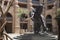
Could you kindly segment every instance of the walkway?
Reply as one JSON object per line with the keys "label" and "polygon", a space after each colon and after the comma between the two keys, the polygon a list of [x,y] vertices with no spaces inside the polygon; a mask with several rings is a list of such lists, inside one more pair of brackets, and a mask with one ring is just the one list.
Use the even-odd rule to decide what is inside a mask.
{"label": "walkway", "polygon": [[14,40],[57,40],[57,35],[53,35],[49,34],[50,35],[44,34],[34,34],[32,33],[28,34],[30,33],[22,35],[21,35],[13,37]]}

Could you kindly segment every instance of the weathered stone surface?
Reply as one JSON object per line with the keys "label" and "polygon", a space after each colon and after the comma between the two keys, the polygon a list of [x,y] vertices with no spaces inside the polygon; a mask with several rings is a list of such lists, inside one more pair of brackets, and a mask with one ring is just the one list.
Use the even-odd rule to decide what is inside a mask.
{"label": "weathered stone surface", "polygon": [[[47,35],[46,34],[40,35],[40,34],[24,34],[25,35],[19,36],[17,37],[18,40],[53,40],[53,39],[51,39],[51,37]],[[55,40],[55,39],[54,40]]]}

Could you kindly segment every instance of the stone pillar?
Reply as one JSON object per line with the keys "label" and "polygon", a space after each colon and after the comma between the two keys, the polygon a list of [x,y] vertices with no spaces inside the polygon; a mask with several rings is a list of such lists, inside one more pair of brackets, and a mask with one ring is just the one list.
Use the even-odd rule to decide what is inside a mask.
{"label": "stone pillar", "polygon": [[13,18],[14,22],[14,31],[15,33],[19,33],[20,31],[20,25],[19,21],[18,14],[19,7],[17,2],[19,1],[15,0],[14,7],[14,20]]}
{"label": "stone pillar", "polygon": [[54,31],[52,32],[57,34],[58,32],[57,33],[58,29],[57,23],[55,18],[57,14],[57,8],[58,8],[57,4],[57,0],[55,0],[53,10],[53,12],[52,17],[53,15],[52,20],[53,30]]}
{"label": "stone pillar", "polygon": [[57,6],[59,9],[59,0],[55,0],[57,1]]}
{"label": "stone pillar", "polygon": [[56,18],[52,18],[52,28],[53,34],[57,34],[58,32],[58,28],[57,21],[54,19]]}
{"label": "stone pillar", "polygon": [[[27,0],[28,2],[27,7],[30,13],[32,5],[32,0]],[[30,26],[31,28],[30,21],[32,20],[28,20],[28,31],[30,31]],[[29,18],[29,15],[28,16]]]}
{"label": "stone pillar", "polygon": [[13,21],[12,28],[14,34],[15,32],[15,2],[14,0],[13,11],[14,9],[13,16]]}
{"label": "stone pillar", "polygon": [[43,15],[45,16],[47,8],[47,0],[43,0]]}
{"label": "stone pillar", "polygon": [[32,0],[27,0],[27,7],[30,12],[32,5]]}

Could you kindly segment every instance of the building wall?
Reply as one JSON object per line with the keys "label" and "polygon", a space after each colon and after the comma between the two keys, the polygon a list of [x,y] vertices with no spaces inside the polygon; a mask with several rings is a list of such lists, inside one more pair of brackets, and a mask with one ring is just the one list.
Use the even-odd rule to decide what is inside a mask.
{"label": "building wall", "polygon": [[[47,10],[47,6],[51,4],[47,4],[47,0],[46,0],[43,2],[43,0],[40,0],[40,3],[44,3],[43,15],[45,16],[45,19],[47,15],[51,15],[52,16],[52,30],[55,33],[57,29],[58,28],[57,23],[55,19],[56,16],[58,14],[56,13],[56,5],[54,5],[54,3],[52,4],[51,5],[54,5],[54,7],[52,9],[49,10]],[[15,20],[16,22],[15,22],[15,28],[17,28],[15,29],[15,33],[17,33],[18,32],[19,33],[20,32],[20,29],[18,31],[16,31],[20,27],[20,24],[18,23],[19,22],[19,19],[17,19],[17,16],[15,16],[16,17],[16,20]],[[28,2],[27,2],[27,7],[30,12],[31,8],[34,5],[31,3],[32,0],[27,0]],[[28,26],[29,28],[28,28],[29,31],[29,28],[30,28],[29,26],[32,26],[28,24],[29,26]],[[17,26],[19,26],[17,27]],[[17,14],[17,13],[16,13]],[[29,22],[30,23],[30,22]],[[19,32],[18,31],[19,31]]]}
{"label": "building wall", "polygon": [[[56,32],[57,28],[58,28],[57,23],[55,19],[56,16],[58,14],[56,13],[56,5],[54,5],[54,3],[53,4],[47,4],[47,0],[41,0],[39,1],[40,3],[44,3],[43,12],[42,12],[45,17],[45,19],[47,15],[51,15],[52,16],[52,30],[53,32]],[[12,31],[13,31],[13,33],[25,33],[23,29],[20,29],[20,18],[18,17],[18,14],[19,14],[18,10],[20,7],[15,6],[17,5],[17,3],[16,0],[15,0],[15,2],[14,2],[15,4],[13,5],[13,7],[10,8],[9,13],[11,13],[12,17],[13,17],[13,22],[12,23],[13,25],[12,25]],[[27,3],[19,2],[19,4],[26,4],[27,5],[27,9],[30,11],[32,6],[33,6],[33,4],[31,3],[32,0],[27,0]],[[54,5],[54,7],[52,9],[49,10],[47,8],[48,5]],[[30,20],[28,21],[28,29],[27,30],[30,31],[31,30],[30,27],[31,25],[30,25]],[[34,6],[36,6],[36,4],[34,4]],[[59,2],[59,0],[57,2]],[[57,6],[58,7],[59,5]],[[58,3],[57,3],[58,4]]]}

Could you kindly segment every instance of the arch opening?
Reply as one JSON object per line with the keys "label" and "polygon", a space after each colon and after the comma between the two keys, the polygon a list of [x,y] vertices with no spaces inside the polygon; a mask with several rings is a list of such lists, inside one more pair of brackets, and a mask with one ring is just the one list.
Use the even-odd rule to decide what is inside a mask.
{"label": "arch opening", "polygon": [[6,20],[8,21],[12,21],[12,15],[9,13],[7,13],[6,16]]}
{"label": "arch opening", "polygon": [[[27,31],[28,27],[28,20],[26,20],[28,17],[28,15],[24,13],[22,13],[20,17],[20,29],[23,29],[25,33]],[[22,33],[22,32],[21,31],[21,33]]]}
{"label": "arch opening", "polygon": [[12,33],[13,29],[12,31],[12,22],[9,21],[12,21],[12,15],[9,13],[7,13],[6,16],[6,20],[8,21],[5,26],[5,31],[8,33]]}
{"label": "arch opening", "polygon": [[47,15],[46,18],[46,26],[48,27],[48,31],[51,32],[52,32],[52,16],[51,15]]}

